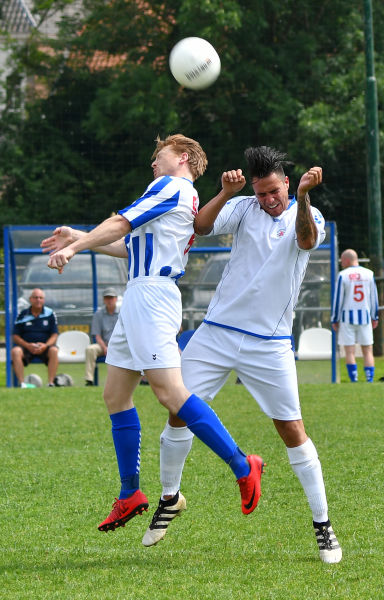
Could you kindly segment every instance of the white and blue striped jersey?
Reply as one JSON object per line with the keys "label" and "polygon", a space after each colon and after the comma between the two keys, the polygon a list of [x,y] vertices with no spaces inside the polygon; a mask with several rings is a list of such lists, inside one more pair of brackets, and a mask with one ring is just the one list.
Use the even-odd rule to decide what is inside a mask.
{"label": "white and blue striped jersey", "polygon": [[144,194],[135,202],[118,213],[130,222],[132,232],[125,238],[128,255],[128,280],[145,276],[166,276],[176,280],[184,275],[189,251],[194,239],[193,221],[198,209],[199,201],[198,194],[191,181],[185,178],[169,176],[163,176],[154,180],[147,188]]}
{"label": "white and blue striped jersey", "polygon": [[378,294],[373,271],[361,266],[351,266],[341,271],[338,277],[333,304],[332,317],[332,323],[337,322],[347,323],[353,325],[367,325],[373,320],[378,320]]}
{"label": "white and blue striped jersey", "polygon": [[[207,311],[205,322],[266,339],[283,339],[291,336],[294,309],[309,258],[310,252],[299,248],[296,239],[295,224],[297,212],[297,203],[295,198],[291,195],[289,207],[278,217],[272,217],[262,209],[255,197],[240,196],[231,199],[222,209],[216,219],[211,235],[231,233],[234,235],[230,257]],[[317,208],[311,207],[312,214],[318,230],[316,247],[325,239],[324,220]]]}

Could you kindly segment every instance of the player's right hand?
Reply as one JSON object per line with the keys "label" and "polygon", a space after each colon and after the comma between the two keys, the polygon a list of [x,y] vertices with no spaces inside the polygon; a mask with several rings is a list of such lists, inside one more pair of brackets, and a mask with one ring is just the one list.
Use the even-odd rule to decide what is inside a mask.
{"label": "player's right hand", "polygon": [[50,255],[48,262],[48,267],[53,269],[57,269],[61,274],[64,268],[64,267],[74,255],[76,253],[72,249],[68,247],[58,251]]}
{"label": "player's right hand", "polygon": [[227,193],[235,194],[243,188],[246,182],[246,180],[243,174],[241,168],[236,170],[232,170],[224,172],[221,179],[222,183],[223,190]]}
{"label": "player's right hand", "polygon": [[42,240],[40,245],[44,252],[48,252],[52,254],[64,248],[74,241],[72,234],[72,228],[67,226],[62,226],[57,228],[56,228],[51,236]]}

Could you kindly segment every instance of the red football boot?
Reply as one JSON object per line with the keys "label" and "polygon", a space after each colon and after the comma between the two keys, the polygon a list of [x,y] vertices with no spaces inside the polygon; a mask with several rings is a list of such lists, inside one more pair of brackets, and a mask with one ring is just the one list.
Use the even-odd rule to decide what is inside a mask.
{"label": "red football boot", "polygon": [[125,526],[125,523],[137,515],[142,514],[144,510],[147,511],[149,506],[147,498],[139,489],[133,495],[125,499],[115,499],[113,505],[113,509],[109,515],[98,527],[99,530],[107,532],[110,530],[114,530],[118,527]]}
{"label": "red football boot", "polygon": [[262,458],[257,455],[248,455],[247,459],[250,466],[250,471],[249,475],[238,479],[237,482],[239,484],[242,502],[242,512],[245,514],[250,514],[257,506],[261,493],[261,476],[264,471],[265,464]]}

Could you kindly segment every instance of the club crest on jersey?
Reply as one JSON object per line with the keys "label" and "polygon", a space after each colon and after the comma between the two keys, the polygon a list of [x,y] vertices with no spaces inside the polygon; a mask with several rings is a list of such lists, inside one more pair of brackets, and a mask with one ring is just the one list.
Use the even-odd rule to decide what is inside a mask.
{"label": "club crest on jersey", "polygon": [[352,273],[349,274],[349,279],[352,280],[360,280],[361,278],[360,273],[356,272]]}
{"label": "club crest on jersey", "polygon": [[285,235],[286,231],[286,229],[285,228],[281,228],[277,230],[276,235],[277,238],[281,238]]}

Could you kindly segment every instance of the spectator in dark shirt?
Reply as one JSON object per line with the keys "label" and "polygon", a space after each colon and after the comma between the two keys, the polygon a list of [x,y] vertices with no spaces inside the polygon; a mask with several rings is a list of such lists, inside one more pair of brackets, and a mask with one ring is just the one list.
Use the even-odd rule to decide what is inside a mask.
{"label": "spectator in dark shirt", "polygon": [[18,316],[14,324],[13,337],[15,345],[11,352],[14,371],[22,388],[27,387],[27,385],[24,381],[24,367],[28,365],[35,356],[39,357],[48,367],[48,386],[53,388],[58,365],[58,349],[56,345],[58,334],[57,321],[55,313],[49,308],[44,305],[45,295],[41,289],[37,288],[31,291],[30,302],[30,307],[22,311]]}

